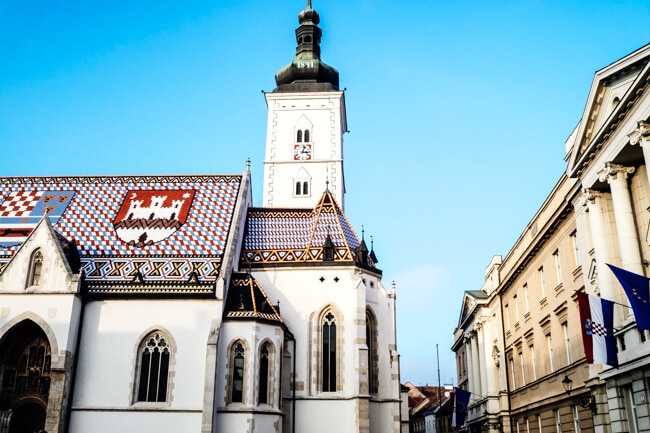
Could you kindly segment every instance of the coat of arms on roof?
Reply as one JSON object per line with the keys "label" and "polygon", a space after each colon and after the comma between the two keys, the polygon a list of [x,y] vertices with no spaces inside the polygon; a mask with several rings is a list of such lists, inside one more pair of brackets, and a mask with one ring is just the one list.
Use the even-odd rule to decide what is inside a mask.
{"label": "coat of arms on roof", "polygon": [[23,243],[44,215],[48,215],[51,223],[55,225],[63,214],[75,193],[74,191],[60,190],[43,191],[33,190],[21,190],[12,192],[0,203],[0,247],[7,247]]}
{"label": "coat of arms on roof", "polygon": [[182,227],[185,222],[191,206],[195,191],[191,190],[133,190],[128,192],[113,223],[116,233],[121,240],[130,245],[138,247],[143,247],[166,239]]}

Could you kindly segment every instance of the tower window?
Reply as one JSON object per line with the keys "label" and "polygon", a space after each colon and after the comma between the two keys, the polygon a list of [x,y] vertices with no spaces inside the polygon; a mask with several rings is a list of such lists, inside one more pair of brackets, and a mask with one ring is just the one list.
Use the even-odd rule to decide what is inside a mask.
{"label": "tower window", "polygon": [[304,134],[304,141],[308,143],[310,142],[310,131],[307,129],[305,129]]}
{"label": "tower window", "polygon": [[144,339],[140,345],[139,354],[140,362],[137,401],[142,402],[163,402],[167,401],[167,395],[170,360],[170,346],[166,337],[160,332],[156,331]]}
{"label": "tower window", "polygon": [[312,40],[311,36],[305,36],[305,40],[304,38],[305,43],[311,43],[312,41]]}
{"label": "tower window", "polygon": [[303,134],[302,130],[298,130],[296,134],[296,142],[298,143],[302,142],[303,138]]}
{"label": "tower window", "polygon": [[295,184],[295,196],[308,196],[309,194],[309,181],[296,181]]}

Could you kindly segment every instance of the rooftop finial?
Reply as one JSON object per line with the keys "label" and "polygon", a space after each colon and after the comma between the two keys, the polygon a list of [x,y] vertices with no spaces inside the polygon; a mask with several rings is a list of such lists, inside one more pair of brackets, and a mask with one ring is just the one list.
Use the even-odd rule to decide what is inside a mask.
{"label": "rooftop finial", "polygon": [[306,9],[312,9],[311,0],[307,0],[307,4]]}

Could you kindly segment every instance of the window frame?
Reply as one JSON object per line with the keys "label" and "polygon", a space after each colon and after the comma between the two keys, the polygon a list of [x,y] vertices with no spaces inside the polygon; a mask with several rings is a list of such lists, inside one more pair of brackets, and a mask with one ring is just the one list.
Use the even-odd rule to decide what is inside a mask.
{"label": "window frame", "polygon": [[[175,343],[169,332],[160,328],[154,328],[144,333],[138,340],[136,347],[136,364],[132,400],[132,405],[143,405],[166,406],[170,405],[172,399],[173,371],[176,349]],[[143,368],[145,361],[144,352],[147,347],[153,347],[148,344],[157,336],[159,337],[156,348],[160,347],[160,341],[164,341],[165,347],[167,350],[166,374],[162,375],[158,375],[157,391],[155,392],[158,397],[154,400],[149,400],[151,379],[151,369],[148,373],[148,382],[145,399],[141,399],[142,391]],[[161,380],[164,378],[165,393],[160,393]],[[160,368],[163,361],[164,357],[160,357],[157,371],[160,372]],[[153,361],[150,356],[149,365]]]}
{"label": "window frame", "polygon": [[27,279],[25,283],[25,289],[33,286],[40,286],[42,275],[44,259],[44,256],[41,248],[37,248],[30,254],[29,266],[28,270]]}
{"label": "window frame", "polygon": [[[247,368],[246,357],[249,352],[248,347],[245,340],[241,339],[236,339],[229,345],[228,352],[228,377],[227,400],[227,404],[245,404],[246,398],[246,384]],[[241,379],[236,379],[236,360],[241,353],[242,364],[241,367]],[[235,396],[236,384],[241,380],[241,388]],[[237,400],[234,398],[239,397]]]}

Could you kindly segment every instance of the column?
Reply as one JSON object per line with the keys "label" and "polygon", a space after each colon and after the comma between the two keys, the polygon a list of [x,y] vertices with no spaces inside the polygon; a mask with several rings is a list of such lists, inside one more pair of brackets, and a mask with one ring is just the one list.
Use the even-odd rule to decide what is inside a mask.
{"label": "column", "polygon": [[609,162],[599,174],[600,181],[608,181],[610,186],[622,261],[623,268],[631,272],[643,275],[644,271],[639,246],[639,241],[633,208],[627,180],[629,174],[634,172],[634,167],[624,167],[620,165]]}
{"label": "column", "polygon": [[603,214],[602,203],[603,198],[600,192],[588,189],[584,189],[581,199],[582,204],[588,207],[589,218],[596,263],[598,272],[598,285],[600,289],[601,297],[612,300],[617,302],[621,302],[616,285],[615,278],[611,271],[607,268],[606,263],[611,263],[611,257],[609,253],[609,249],[605,219]]}
{"label": "column", "polygon": [[486,342],[490,343],[488,341],[485,337],[485,327],[482,319],[475,324],[477,332],[479,359],[479,372],[481,392],[482,395],[487,395],[487,385],[486,362]]}
{"label": "column", "polygon": [[479,395],[479,396],[483,394],[481,388],[481,380],[479,366],[479,356],[480,358],[478,347],[477,334],[475,330],[471,335],[472,355],[473,353],[472,362],[472,373],[474,377],[475,390],[475,394]]}
{"label": "column", "polygon": [[472,392],[475,390],[474,381],[474,377],[472,369],[473,361],[472,348],[470,343],[471,339],[469,332],[464,333],[464,341],[466,356],[466,365],[468,381],[468,391]]}

